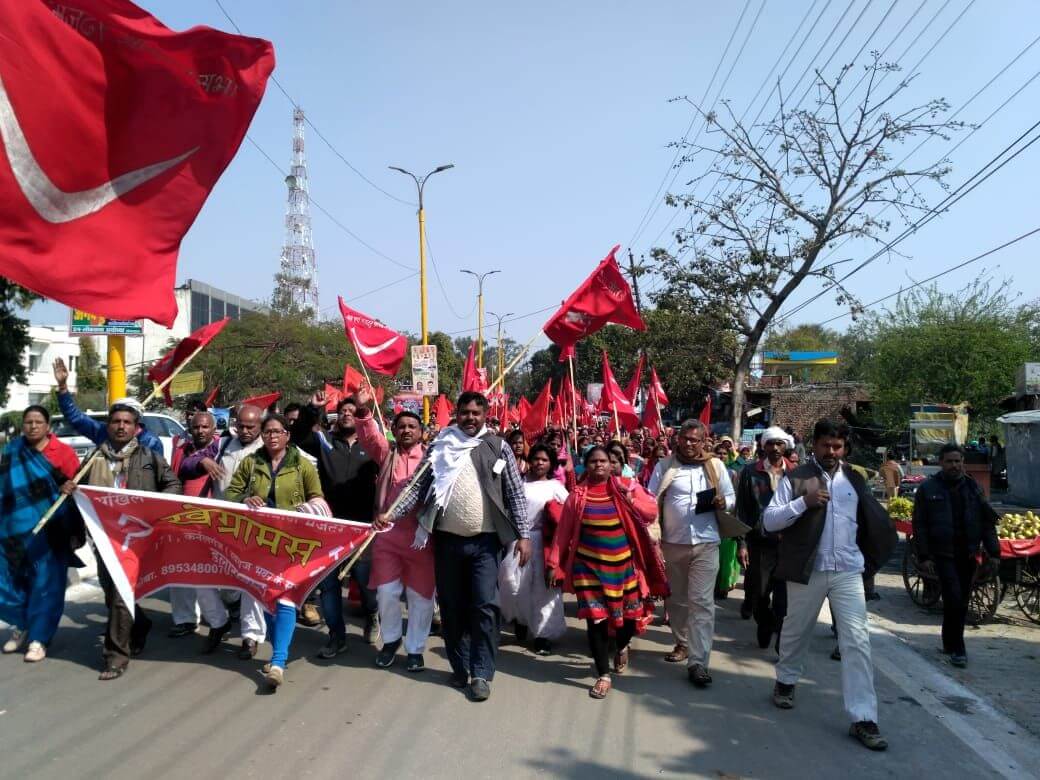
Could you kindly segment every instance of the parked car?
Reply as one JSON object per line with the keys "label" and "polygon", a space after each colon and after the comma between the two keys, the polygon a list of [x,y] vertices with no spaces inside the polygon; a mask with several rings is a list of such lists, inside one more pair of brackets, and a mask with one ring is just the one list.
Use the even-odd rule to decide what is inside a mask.
{"label": "parked car", "polygon": [[[175,436],[184,439],[188,434],[183,425],[170,416],[146,412],[142,417],[142,422],[146,429],[161,440],[163,447],[163,453],[168,463],[171,461]],[[92,451],[95,445],[90,440],[76,432],[65,420],[62,414],[51,417],[51,427],[54,434],[65,443],[71,446],[81,460]],[[88,416],[103,423],[107,418],[107,412],[86,412]]]}

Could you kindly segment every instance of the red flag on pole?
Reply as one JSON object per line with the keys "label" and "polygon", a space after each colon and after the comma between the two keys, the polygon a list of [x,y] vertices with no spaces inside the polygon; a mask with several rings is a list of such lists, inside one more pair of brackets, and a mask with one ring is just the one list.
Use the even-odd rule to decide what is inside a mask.
{"label": "red flag on pole", "polygon": [[237,406],[240,408],[247,405],[256,407],[265,410],[279,399],[283,395],[279,392],[275,392],[251,397],[242,400]]}
{"label": "red flag on pole", "polygon": [[[212,341],[223,329],[231,319],[225,318],[203,326],[184,339],[172,350],[158,360],[149,370],[146,375],[148,380],[154,383],[160,384],[169,377],[186,361]],[[167,386],[164,390],[164,398],[167,406],[172,406],[172,397]]]}
{"label": "red flag on pole", "polygon": [[346,334],[356,349],[359,358],[370,371],[389,376],[396,375],[406,355],[408,344],[404,336],[362,313],[347,306],[341,296],[338,300]]}
{"label": "red flag on pole", "polygon": [[218,385],[211,390],[204,400],[204,403],[207,408],[213,407],[216,401],[220,391],[220,385]]}
{"label": "red flag on pole", "polygon": [[616,380],[610,367],[607,352],[603,351],[602,363],[603,389],[598,409],[611,415],[612,419],[616,415],[622,430],[632,431],[639,426],[639,417],[632,404],[625,395]]}
{"label": "red flag on pole", "polygon": [[651,379],[650,383],[652,394],[655,395],[657,402],[659,406],[667,405],[669,402],[668,398],[659,379],[655,368],[651,366]]}
{"label": "red flag on pole", "polygon": [[625,397],[634,405],[638,402],[638,398],[645,358],[645,354],[641,353],[640,354],[635,371],[625,390]]}
{"label": "red flag on pole", "polygon": [[571,346],[609,323],[621,324],[640,331],[647,329],[637,310],[628,284],[621,273],[615,257],[620,246],[615,246],[594,271],[568,299],[545,325],[542,329],[550,339],[561,347]]}
{"label": "red flag on pole", "polygon": [[40,1],[0,3],[0,132],[4,154],[0,155],[0,274],[36,292],[75,308],[115,319],[149,318],[170,328],[178,312],[173,292],[179,246],[217,181],[239,148],[274,67],[273,47],[268,41],[228,34],[200,26],[176,33],[127,0],[78,0],[72,6]]}
{"label": "red flag on pole", "polygon": [[346,364],[344,369],[343,386],[342,393],[344,397],[354,395],[360,388],[364,380],[363,374],[349,364]]}
{"label": "red flag on pole", "polygon": [[560,356],[558,362],[565,363],[572,359],[576,359],[576,351],[574,345],[570,344],[561,348]]}
{"label": "red flag on pole", "polygon": [[706,401],[700,412],[699,417],[700,422],[701,422],[707,426],[711,426],[712,408],[712,397],[709,393],[706,397]]}
{"label": "red flag on pole", "polygon": [[643,410],[642,419],[642,425],[647,428],[652,436],[657,436],[662,432],[660,422],[661,422],[660,411],[654,393],[649,393]]}
{"label": "red flag on pole", "polygon": [[325,412],[335,412],[339,402],[343,396],[338,388],[326,382],[324,388],[324,392],[326,397]]}
{"label": "red flag on pole", "polygon": [[529,444],[534,443],[547,427],[551,401],[551,378],[546,383],[536,400],[529,408],[521,420],[521,426],[525,439]]}
{"label": "red flag on pole", "polygon": [[486,380],[486,369],[479,369],[476,367],[475,354],[475,342],[471,342],[463,370],[462,385],[462,392],[473,391],[483,393],[487,390],[488,384]]}
{"label": "red flag on pole", "polygon": [[443,428],[448,427],[451,423],[452,406],[444,394],[440,394],[436,400],[434,407],[435,422],[439,428]]}

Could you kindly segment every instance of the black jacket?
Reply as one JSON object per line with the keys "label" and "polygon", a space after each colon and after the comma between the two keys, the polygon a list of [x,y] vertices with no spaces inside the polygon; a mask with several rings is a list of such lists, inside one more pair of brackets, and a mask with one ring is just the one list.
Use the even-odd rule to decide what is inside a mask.
{"label": "black jacket", "polygon": [[379,466],[356,440],[351,444],[330,434],[309,432],[298,441],[299,448],[317,459],[319,475],[325,499],[336,518],[370,523],[373,519],[374,506]]}
{"label": "black jacket", "polygon": [[[913,515],[913,539],[919,561],[928,560],[936,556],[953,557],[954,551],[955,521],[950,491],[940,474],[935,474],[921,483],[915,495]],[[969,476],[964,476],[954,488],[960,491],[964,504],[963,538],[969,555],[973,555],[982,543],[989,555],[999,557],[1000,549],[996,529],[998,517],[996,512],[984,497],[978,484]]]}
{"label": "black jacket", "polygon": [[[888,513],[873,496],[870,488],[859,474],[843,463],[842,470],[857,494],[857,544],[864,558],[865,576],[872,576],[888,561],[898,541],[898,536]],[[809,582],[815,562],[817,550],[825,525],[826,507],[822,506],[808,509],[790,526],[779,532],[778,564],[774,575],[777,579],[805,584]],[[820,466],[811,461],[786,474],[793,487],[792,497],[797,498],[808,493],[807,484],[820,478]]]}

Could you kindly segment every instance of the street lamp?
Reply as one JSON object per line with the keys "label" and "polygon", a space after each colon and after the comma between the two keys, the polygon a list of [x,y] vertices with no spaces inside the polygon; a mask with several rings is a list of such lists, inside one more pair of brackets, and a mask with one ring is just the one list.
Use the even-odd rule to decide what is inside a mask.
{"label": "street lamp", "polygon": [[[407,170],[394,166],[387,166],[392,170],[408,175],[415,181],[418,194],[419,257],[421,324],[421,336],[423,345],[428,345],[427,288],[426,281],[425,222],[423,200],[424,184],[429,177],[437,173],[454,168],[453,163],[439,166],[425,175],[419,177]],[[430,416],[429,396],[423,395],[423,423],[428,425]]]}
{"label": "street lamp", "polygon": [[[497,353],[498,377],[503,377],[505,365],[505,360],[502,342],[502,321],[509,317],[514,313],[508,313],[499,315],[489,311],[488,313],[497,319]],[[505,383],[504,378],[501,379],[501,387],[504,391]]]}
{"label": "street lamp", "polygon": [[501,272],[498,270],[493,270],[482,273],[479,273],[462,268],[460,272],[474,276],[478,282],[478,319],[477,342],[477,368],[483,367],[483,291],[483,284],[485,279],[489,276]]}

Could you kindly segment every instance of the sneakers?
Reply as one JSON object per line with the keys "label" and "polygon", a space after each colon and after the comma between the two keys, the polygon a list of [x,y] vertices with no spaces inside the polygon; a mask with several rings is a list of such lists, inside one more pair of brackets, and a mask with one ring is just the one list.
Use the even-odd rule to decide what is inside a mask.
{"label": "sneakers", "polygon": [[369,644],[374,645],[377,643],[380,633],[379,621],[378,614],[372,613],[366,617],[363,633],[364,641]]}
{"label": "sneakers", "polygon": [[853,723],[850,727],[849,733],[866,747],[871,750],[876,751],[883,751],[887,749],[888,743],[880,734],[878,727],[875,722],[865,721]]}
{"label": "sneakers", "polygon": [[781,709],[794,709],[795,686],[792,684],[784,684],[778,681],[775,684],[772,699],[775,706]]}
{"label": "sneakers", "polygon": [[169,638],[180,638],[191,635],[196,633],[198,629],[198,625],[194,623],[179,623],[181,624],[176,624],[169,630],[168,635]]}
{"label": "sneakers", "polygon": [[314,603],[306,602],[300,611],[297,619],[299,623],[307,627],[316,627],[321,625],[322,619],[317,607]]}
{"label": "sneakers", "polygon": [[478,702],[486,701],[490,697],[491,691],[489,683],[484,678],[474,677],[469,686],[468,694],[471,701]]}
{"label": "sneakers", "polygon": [[348,649],[346,638],[330,637],[328,641],[318,653],[318,657],[326,660],[331,659],[347,651]]}
{"label": "sneakers", "polygon": [[399,639],[395,641],[386,643],[376,656],[375,661],[375,665],[380,668],[389,668],[394,662],[397,652],[403,641]]}
{"label": "sneakers", "polygon": [[215,628],[211,627],[202,649],[202,654],[212,654],[218,649],[223,639],[231,631],[231,620],[229,618],[224,625]]}
{"label": "sneakers", "polygon": [[35,663],[43,660],[46,656],[46,648],[41,642],[33,641],[29,643],[28,648],[24,656],[24,661],[28,663]]}
{"label": "sneakers", "polygon": [[264,675],[265,680],[271,688],[276,690],[284,681],[284,670],[280,667],[271,665],[267,670]]}
{"label": "sneakers", "polygon": [[665,661],[671,663],[677,663],[685,661],[688,659],[688,647],[678,644],[673,648],[672,652],[665,656]]}
{"label": "sneakers", "polygon": [[9,638],[2,647],[3,654],[12,654],[20,651],[24,648],[28,638],[27,632],[13,627]]}
{"label": "sneakers", "polygon": [[412,673],[417,673],[425,670],[424,659],[422,654],[408,654],[406,661],[406,671]]}
{"label": "sneakers", "polygon": [[965,668],[967,665],[967,658],[965,654],[959,653],[951,653],[948,658],[951,665],[957,668]]}
{"label": "sneakers", "polygon": [[688,679],[693,685],[699,688],[704,688],[708,686],[712,683],[712,678],[704,666],[700,664],[696,664],[688,668]]}

